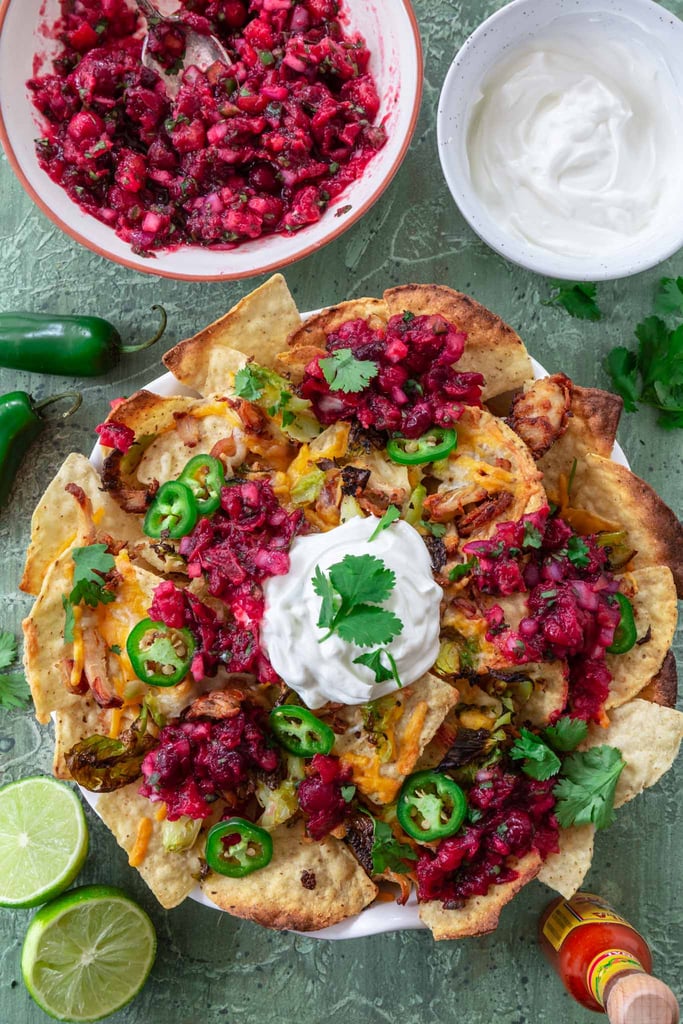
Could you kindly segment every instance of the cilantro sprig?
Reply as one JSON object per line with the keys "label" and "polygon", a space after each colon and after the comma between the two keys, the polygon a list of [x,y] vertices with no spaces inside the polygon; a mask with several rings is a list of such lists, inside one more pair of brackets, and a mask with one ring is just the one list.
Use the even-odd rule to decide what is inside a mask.
{"label": "cilantro sprig", "polygon": [[596,300],[597,286],[590,282],[568,282],[560,280],[551,280],[554,293],[545,305],[561,306],[573,317],[586,320],[597,321],[602,318],[602,313],[597,304]]}
{"label": "cilantro sprig", "polygon": [[374,819],[373,847],[371,851],[373,874],[379,875],[388,869],[401,875],[406,873],[411,869],[405,864],[406,860],[417,860],[417,856],[410,846],[399,841],[394,835],[389,825],[378,819]]}
{"label": "cilantro sprig", "polygon": [[313,579],[313,589],[322,600],[317,626],[328,631],[318,640],[321,644],[336,632],[343,640],[361,647],[384,646],[403,631],[403,623],[393,612],[380,606],[390,597],[396,583],[395,573],[386,567],[381,559],[371,555],[346,555],[341,561],[331,566],[327,576],[317,565]]}
{"label": "cilantro sprig", "polygon": [[115,559],[107,550],[107,544],[95,544],[73,550],[72,556],[74,564],[73,587],[68,597],[62,595],[62,602],[65,612],[65,621],[64,640],[72,643],[74,639],[74,617],[73,608],[82,603],[94,608],[99,604],[106,604],[115,600],[115,594],[105,588],[106,576],[115,566]]}
{"label": "cilantro sprig", "polygon": [[[0,676],[0,707],[8,709],[20,709],[26,707],[30,699],[30,692],[23,673],[18,672],[3,672]],[[15,637],[11,632],[3,631],[0,634],[0,669],[9,668],[17,659],[17,642]]]}
{"label": "cilantro sprig", "polygon": [[380,520],[377,526],[368,539],[370,543],[375,540],[379,535],[395,521],[400,518],[400,510],[394,505],[389,505],[386,511]]}
{"label": "cilantro sprig", "polygon": [[615,747],[604,745],[571,754],[563,760],[562,777],[554,788],[556,799],[555,813],[561,827],[566,828],[571,825],[594,824],[597,829],[605,828],[612,823],[615,791],[620,776],[625,764],[620,751]]}
{"label": "cilantro sprig", "polygon": [[353,393],[361,391],[378,375],[379,369],[377,364],[373,361],[356,359],[351,349],[337,349],[331,356],[319,360],[319,366],[331,390],[347,393]]}
{"label": "cilantro sprig", "polygon": [[522,728],[520,737],[516,740],[510,751],[510,756],[515,760],[525,760],[522,769],[524,773],[537,780],[544,781],[557,774],[561,767],[560,757],[545,743],[541,737],[531,732],[527,728]]}
{"label": "cilantro sprig", "polygon": [[553,725],[545,727],[544,734],[556,751],[567,752],[572,751],[587,737],[588,725],[586,721],[568,716],[563,716]]}
{"label": "cilantro sprig", "polygon": [[287,386],[288,382],[281,376],[266,368],[253,363],[249,363],[235,373],[234,388],[237,396],[251,402],[258,403],[263,399],[268,415],[275,417],[280,412],[283,429],[295,421],[295,414],[289,407],[293,400],[294,396]]}
{"label": "cilantro sprig", "polygon": [[[392,679],[394,680],[399,688],[403,686],[399,676],[395,659],[390,652],[385,648],[379,648],[371,652],[361,655],[354,659],[353,664],[361,664],[371,669],[375,674],[375,682],[380,683]],[[388,665],[383,662],[383,657],[388,663]]]}
{"label": "cilantro sprig", "polygon": [[661,278],[654,302],[655,315],[646,318],[635,327],[638,346],[636,351],[619,345],[610,351],[605,362],[605,367],[614,388],[622,396],[627,413],[636,411],[638,403],[650,405],[659,411],[658,424],[667,429],[683,427],[683,322],[671,329],[662,317],[672,316],[683,317],[683,278]]}

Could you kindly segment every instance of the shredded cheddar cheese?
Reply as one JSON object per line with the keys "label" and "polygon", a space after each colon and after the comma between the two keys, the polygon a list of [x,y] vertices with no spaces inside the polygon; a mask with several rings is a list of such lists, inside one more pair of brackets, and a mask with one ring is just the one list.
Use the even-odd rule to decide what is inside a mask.
{"label": "shredded cheddar cheese", "polygon": [[130,851],[128,863],[132,867],[139,867],[143,862],[147,854],[149,843],[153,830],[153,823],[150,818],[142,817],[138,823],[137,834],[134,844]]}
{"label": "shredded cheddar cheese", "polygon": [[118,737],[121,731],[122,715],[122,708],[112,708],[111,711],[110,726],[108,736],[113,739]]}
{"label": "shredded cheddar cheese", "polygon": [[156,821],[160,822],[166,819],[167,813],[167,806],[165,802],[161,802],[155,812],[155,817]]}
{"label": "shredded cheddar cheese", "polygon": [[81,627],[81,620],[82,610],[80,606],[73,606],[73,662],[70,679],[70,686],[72,690],[76,691],[80,685],[81,678],[84,667],[84,648],[83,635]]}
{"label": "shredded cheddar cheese", "polygon": [[408,774],[412,769],[419,755],[419,743],[428,710],[427,701],[421,701],[417,705],[406,725],[400,744],[400,755],[397,762],[397,770],[403,775]]}

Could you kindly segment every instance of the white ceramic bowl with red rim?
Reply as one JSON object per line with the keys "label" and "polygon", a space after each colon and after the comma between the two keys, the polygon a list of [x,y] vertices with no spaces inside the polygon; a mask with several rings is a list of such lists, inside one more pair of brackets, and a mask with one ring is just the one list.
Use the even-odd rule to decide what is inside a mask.
{"label": "white ceramic bowl with red rim", "polygon": [[649,244],[626,244],[617,252],[607,255],[596,252],[584,259],[541,249],[512,234],[496,221],[473,187],[467,152],[467,134],[473,107],[480,95],[481,84],[494,67],[516,49],[548,30],[555,20],[567,15],[582,15],[588,20],[598,17],[609,26],[611,20],[630,23],[633,34],[657,56],[663,57],[670,68],[679,92],[683,95],[683,21],[653,0],[513,0],[485,20],[465,42],[453,59],[442,88],[437,113],[437,141],[442,170],[450,191],[464,218],[481,239],[502,256],[532,271],[552,278],[586,281],[613,280],[639,273],[667,259],[683,246],[683,201],[671,209],[669,227]]}
{"label": "white ceramic bowl with red rim", "polygon": [[57,45],[40,33],[40,25],[55,22],[60,10],[59,0],[0,0],[0,137],[12,167],[30,196],[53,222],[75,240],[112,261],[149,274],[187,280],[224,280],[239,279],[276,270],[316,251],[340,235],[363,216],[384,191],[401,164],[416,125],[422,94],[422,48],[417,22],[409,0],[343,0],[350,30],[361,31],[372,53],[370,65],[381,100],[378,122],[384,123],[388,137],[386,144],[371,160],[361,176],[331,203],[320,221],[292,234],[272,235],[247,242],[228,252],[191,245],[156,254],[154,258],[138,256],[106,225],[82,211],[39,166],[33,142],[43,134],[38,113],[33,106],[26,83],[33,75],[34,56],[53,53]]}
{"label": "white ceramic bowl with red rim", "polygon": [[[331,940],[351,939],[400,930],[425,929],[425,925],[419,917],[416,895],[414,891],[406,905],[401,906],[394,902],[377,902],[359,914],[319,931],[303,933],[310,937]],[[183,385],[169,372],[146,384],[146,389],[156,394],[167,396],[172,395],[197,396],[196,392]],[[190,894],[190,898],[203,905],[216,910],[220,909],[207,897],[198,884]],[[103,452],[98,442],[91,453],[90,460],[97,470],[101,471],[103,463]],[[616,443],[611,456],[616,463],[628,467],[628,462],[621,446]],[[98,795],[81,788],[81,794],[91,807],[97,812]],[[548,375],[541,363],[531,359],[534,377],[539,379]],[[315,314],[317,310],[302,314],[303,321]]]}

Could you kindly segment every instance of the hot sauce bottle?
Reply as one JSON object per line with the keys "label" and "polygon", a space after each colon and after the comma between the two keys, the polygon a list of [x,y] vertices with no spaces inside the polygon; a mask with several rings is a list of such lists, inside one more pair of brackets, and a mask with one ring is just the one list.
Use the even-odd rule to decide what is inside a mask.
{"label": "hot sauce bottle", "polygon": [[679,1010],[676,998],[667,985],[651,976],[652,960],[649,948],[642,936],[601,897],[588,893],[578,893],[570,900],[559,898],[552,902],[541,917],[539,929],[539,940],[544,953],[559,975],[570,994],[587,1009],[606,1013],[612,1024],[679,1024]]}

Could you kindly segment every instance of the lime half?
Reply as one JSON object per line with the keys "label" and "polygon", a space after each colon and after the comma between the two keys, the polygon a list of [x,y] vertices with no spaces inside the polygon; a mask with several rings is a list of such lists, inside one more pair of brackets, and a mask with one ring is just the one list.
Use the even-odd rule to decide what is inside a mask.
{"label": "lime half", "polygon": [[23,779],[0,787],[0,906],[22,908],[39,905],[66,889],[78,875],[88,852],[88,834],[85,816],[80,801],[72,789],[48,776],[40,776]]}
{"label": "lime half", "polygon": [[86,1022],[98,1020],[115,1012],[131,1000],[142,988],[152,967],[156,951],[156,935],[149,916],[131,899],[115,887],[94,885],[80,887],[62,895],[39,910],[29,925],[23,947],[21,960],[23,979],[32,998],[48,1015],[71,1022]]}

